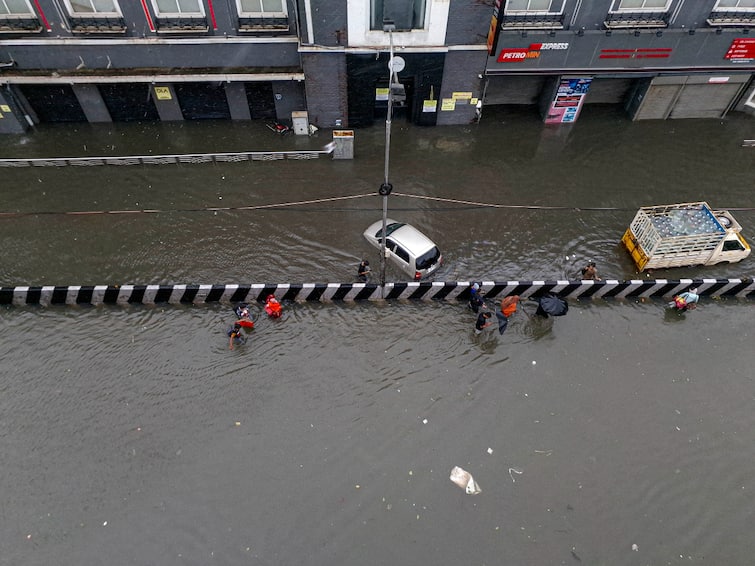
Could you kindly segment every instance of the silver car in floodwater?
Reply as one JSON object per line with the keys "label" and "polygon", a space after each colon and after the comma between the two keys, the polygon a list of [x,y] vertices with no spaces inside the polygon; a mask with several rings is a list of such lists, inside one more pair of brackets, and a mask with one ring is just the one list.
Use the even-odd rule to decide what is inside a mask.
{"label": "silver car in floodwater", "polygon": [[[435,272],[442,263],[442,255],[436,244],[421,232],[409,224],[387,219],[386,228],[386,257],[404,272],[416,281]],[[364,232],[364,236],[368,242],[380,250],[382,239],[382,220],[371,224]]]}

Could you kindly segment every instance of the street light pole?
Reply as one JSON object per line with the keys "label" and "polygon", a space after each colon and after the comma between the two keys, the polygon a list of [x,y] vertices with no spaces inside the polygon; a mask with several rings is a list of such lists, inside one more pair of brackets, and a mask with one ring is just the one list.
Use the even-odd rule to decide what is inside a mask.
{"label": "street light pole", "polygon": [[386,121],[385,161],[384,166],[384,181],[380,187],[379,193],[382,197],[382,206],[383,210],[382,223],[382,232],[380,256],[380,274],[381,293],[384,298],[385,288],[386,249],[387,214],[388,204],[388,196],[393,188],[389,181],[390,136],[393,105],[393,98],[392,87],[395,75],[392,33],[395,29],[395,24],[389,20],[384,20],[383,26],[383,30],[389,34],[390,45],[389,76],[388,103]]}

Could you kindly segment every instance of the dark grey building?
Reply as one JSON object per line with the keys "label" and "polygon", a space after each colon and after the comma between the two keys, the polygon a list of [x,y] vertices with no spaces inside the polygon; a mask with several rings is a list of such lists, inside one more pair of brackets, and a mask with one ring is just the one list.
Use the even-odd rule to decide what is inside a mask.
{"label": "dark grey building", "polygon": [[490,54],[486,68],[485,104],[537,104],[547,122],[575,121],[583,104],[598,103],[621,104],[632,119],[701,118],[719,118],[734,110],[755,113],[755,30],[755,0],[509,0],[496,7],[489,40]]}
{"label": "dark grey building", "polygon": [[[389,86],[388,54],[392,43],[406,100],[396,108],[397,118],[428,126],[467,123],[476,119],[484,105],[528,104],[548,122],[574,122],[585,104],[604,103],[623,105],[630,119],[704,117],[720,117],[731,111],[755,112],[755,31],[755,0],[23,0],[0,0],[0,133],[20,132],[38,122],[225,119],[234,120],[260,119],[290,121],[292,112],[307,111],[310,123],[327,128],[367,126],[385,116]],[[384,31],[385,20],[393,21],[393,31]]]}

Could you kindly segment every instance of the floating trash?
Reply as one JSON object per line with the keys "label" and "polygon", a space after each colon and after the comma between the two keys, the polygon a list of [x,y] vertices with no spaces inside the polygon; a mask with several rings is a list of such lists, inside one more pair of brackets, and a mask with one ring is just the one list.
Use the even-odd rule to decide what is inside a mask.
{"label": "floating trash", "polygon": [[463,489],[464,489],[467,494],[472,495],[480,494],[481,490],[471,474],[465,470],[457,466],[455,466],[451,471],[450,480]]}

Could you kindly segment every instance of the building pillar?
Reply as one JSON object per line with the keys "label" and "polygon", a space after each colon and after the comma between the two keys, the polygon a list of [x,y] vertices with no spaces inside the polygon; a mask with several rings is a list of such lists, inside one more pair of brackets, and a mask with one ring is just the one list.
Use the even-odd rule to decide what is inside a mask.
{"label": "building pillar", "polygon": [[72,89],[89,123],[112,122],[112,119],[96,84],[73,84]]}
{"label": "building pillar", "polygon": [[242,82],[230,82],[225,84],[225,92],[228,105],[232,120],[251,120],[251,115],[247,98],[245,84]]}
{"label": "building pillar", "polygon": [[172,84],[163,84],[161,85],[153,84],[151,91],[152,97],[159,115],[161,121],[182,121],[184,118],[173,88]]}
{"label": "building pillar", "polygon": [[9,91],[2,89],[0,92],[0,134],[16,134],[23,133],[27,130],[28,126],[21,110],[10,95]]}

